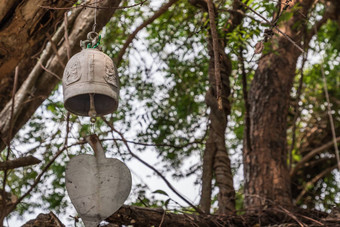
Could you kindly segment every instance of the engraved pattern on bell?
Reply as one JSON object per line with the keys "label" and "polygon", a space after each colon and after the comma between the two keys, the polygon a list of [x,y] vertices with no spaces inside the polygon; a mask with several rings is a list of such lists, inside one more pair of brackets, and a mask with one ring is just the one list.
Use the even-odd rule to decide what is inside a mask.
{"label": "engraved pattern on bell", "polygon": [[81,78],[81,74],[78,69],[80,65],[78,56],[73,59],[70,59],[74,61],[72,63],[71,60],[69,65],[68,63],[65,69],[66,79],[65,83],[68,84],[66,85],[73,83],[77,81]]}
{"label": "engraved pattern on bell", "polygon": [[118,82],[115,69],[113,63],[113,62],[108,59],[106,59],[105,69],[105,73],[106,73],[105,77],[104,77],[106,81],[112,85],[117,87],[118,86]]}

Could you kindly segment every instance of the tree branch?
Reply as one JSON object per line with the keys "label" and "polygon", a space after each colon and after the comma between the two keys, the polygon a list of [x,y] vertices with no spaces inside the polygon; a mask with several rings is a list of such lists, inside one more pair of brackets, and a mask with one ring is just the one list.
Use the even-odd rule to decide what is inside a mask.
{"label": "tree branch", "polygon": [[[291,177],[293,177],[300,168],[307,162],[316,155],[327,149],[328,149],[335,145],[334,144],[333,140],[311,151],[300,160],[291,171],[290,174]],[[340,137],[337,137],[336,140],[337,143],[340,142]]]}
{"label": "tree branch", "polygon": [[[282,222],[288,226],[296,226],[297,221],[302,224],[307,224],[309,226],[314,226],[316,222],[319,226],[337,226],[340,222],[339,220],[329,220],[326,218],[328,214],[323,212],[300,209],[289,211],[280,207],[276,207],[276,209],[266,209],[259,215],[226,215],[222,216],[212,215],[197,215],[185,213],[180,214],[166,211],[160,208],[149,208],[123,205],[120,209],[108,218],[105,220],[111,224],[103,226],[112,226],[112,224],[122,226],[159,226],[162,222],[162,226],[171,227],[194,227],[210,227],[233,226],[238,226],[242,227],[251,226],[258,226],[260,222],[262,226],[271,226],[277,224],[283,224]],[[64,226],[55,218],[51,214],[39,214],[37,218],[29,221],[22,227],[39,226]],[[296,217],[298,216],[305,220],[303,223]]]}
{"label": "tree branch", "polygon": [[0,171],[12,169],[28,166],[38,164],[42,161],[38,159],[33,156],[28,156],[26,157],[21,157],[14,160],[9,160],[4,162],[0,162]]}
{"label": "tree branch", "polygon": [[267,22],[265,23],[271,24],[275,30],[281,34],[291,43],[298,49],[303,53],[305,53],[305,51],[290,37],[285,33],[280,30],[275,24],[273,24],[268,20],[260,14],[258,13],[250,7],[243,3],[242,1],[238,0],[240,3],[252,12],[258,16],[265,21]]}
{"label": "tree branch", "polygon": [[326,169],[314,177],[311,181],[307,182],[303,190],[301,191],[296,200],[295,203],[298,203],[302,198],[315,183],[319,180],[324,177],[332,171],[337,168],[337,164]]}
{"label": "tree branch", "polygon": [[158,11],[156,11],[154,15],[145,21],[139,26],[134,30],[134,32],[129,35],[122,48],[119,52],[117,57],[115,61],[116,61],[117,66],[119,66],[123,56],[125,54],[126,50],[138,33],[141,30],[145,27],[150,24],[168,10],[168,8],[178,1],[179,0],[170,0],[169,2],[160,7]]}
{"label": "tree branch", "polygon": [[80,141],[71,145],[62,147],[61,149],[57,151],[55,155],[53,156],[51,160],[49,160],[37,177],[35,179],[33,183],[27,191],[13,204],[7,209],[11,210],[14,210],[17,205],[18,204],[27,196],[31,193],[34,188],[38,185],[42,177],[47,171],[49,168],[59,156],[63,152],[69,148],[73,146],[74,146],[86,143],[84,142],[86,141]]}

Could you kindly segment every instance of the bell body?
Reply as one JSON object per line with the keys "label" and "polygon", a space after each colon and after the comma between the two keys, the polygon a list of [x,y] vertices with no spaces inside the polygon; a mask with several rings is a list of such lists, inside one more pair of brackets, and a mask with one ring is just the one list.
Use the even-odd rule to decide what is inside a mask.
{"label": "bell body", "polygon": [[83,49],[81,52],[73,56],[68,62],[65,68],[62,81],[64,98],[64,106],[71,113],[82,116],[89,116],[89,111],[94,109],[97,116],[105,115],[113,112],[118,108],[119,88],[119,84],[117,71],[111,58],[102,52],[96,49]]}

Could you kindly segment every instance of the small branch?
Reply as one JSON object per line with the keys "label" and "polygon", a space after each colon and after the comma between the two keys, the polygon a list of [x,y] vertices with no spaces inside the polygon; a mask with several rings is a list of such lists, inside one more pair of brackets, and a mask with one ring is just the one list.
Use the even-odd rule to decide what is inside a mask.
{"label": "small branch", "polygon": [[57,78],[58,80],[62,80],[62,78],[58,76],[58,75],[53,72],[49,70],[45,67],[42,65],[41,61],[38,61],[38,63],[43,70],[49,73],[53,76]]}
{"label": "small branch", "polygon": [[279,209],[274,207],[273,209],[280,212],[283,212],[289,216],[298,223],[300,227],[306,227],[306,225],[299,220],[295,215],[286,209],[281,206],[279,206]]}
{"label": "small branch", "polygon": [[60,64],[64,69],[65,67],[65,65],[61,58],[61,57],[58,52],[58,50],[55,44],[52,39],[51,35],[48,33],[46,33],[46,35],[48,38],[52,48],[54,52],[57,57],[57,59]]}
{"label": "small branch", "polygon": [[[9,157],[11,149],[10,142],[11,144],[12,135],[14,124],[14,112],[15,102],[15,98],[17,87],[18,80],[19,68],[20,67],[16,66],[15,71],[14,81],[12,91],[12,99],[10,116],[9,129],[9,135],[7,138],[7,152],[5,160],[6,163],[9,159]],[[3,189],[2,194],[2,198],[6,198],[5,195],[6,191],[6,187],[8,172],[6,168],[4,171],[2,189]],[[2,207],[4,212],[0,214],[5,217],[4,213],[7,213],[5,212],[10,210],[11,209],[6,209],[6,199],[3,199]],[[1,226],[3,224],[1,223],[0,223]]]}
{"label": "small branch", "polygon": [[316,35],[317,31],[327,22],[331,15],[328,11],[329,10],[325,10],[325,13],[321,19],[315,23],[314,28],[313,28],[308,31],[307,32],[306,39],[306,43],[309,43],[313,36]]}
{"label": "small branch", "polygon": [[164,221],[165,213],[166,215],[166,210],[164,210],[164,212],[162,216],[161,223],[160,221],[159,227],[161,227]]}
{"label": "small branch", "polygon": [[162,178],[162,179],[173,192],[184,201],[199,213],[201,214],[204,213],[202,210],[194,205],[180,194],[162,174],[154,167],[143,160],[138,156],[134,153],[132,151],[130,148],[128,143],[122,133],[116,130],[110,122],[109,122],[103,117],[101,117],[104,122],[111,128],[111,130],[115,132],[120,136],[129,152],[131,156],[135,158],[149,168],[153,170],[156,174]]}
{"label": "small branch", "polygon": [[65,12],[64,15],[64,35],[66,44],[67,52],[67,57],[69,61],[70,57],[70,53],[71,55],[70,51],[71,52],[69,39],[68,30],[68,15],[67,17],[68,12]]}
{"label": "small branch", "polygon": [[219,46],[218,35],[217,33],[215,17],[214,6],[212,0],[207,0],[208,11],[209,17],[211,34],[213,42],[214,61],[215,79],[216,83],[216,87],[218,107],[219,110],[222,110],[222,88],[220,70],[220,65]]}
{"label": "small branch", "polygon": [[[203,144],[203,142],[205,139],[207,134],[205,132],[205,135],[200,139],[196,139],[195,141],[186,143],[187,144],[180,145],[164,144],[166,143],[159,144],[155,144],[139,142],[134,141],[130,140],[126,140],[126,142],[137,145],[143,146],[160,147],[170,147],[176,149],[181,149],[194,144]],[[110,140],[119,141],[123,141],[123,140],[118,138],[115,138],[111,139],[103,139],[100,141]]]}
{"label": "small branch", "polygon": [[286,34],[280,30],[280,29],[275,26],[274,29],[276,30],[284,36],[289,41],[298,49],[303,53],[305,53],[305,51],[298,45],[297,45],[295,41]]}
{"label": "small branch", "polygon": [[240,3],[252,12],[258,16],[265,21],[267,22],[265,23],[271,24],[275,30],[279,32],[281,34],[290,42],[303,53],[305,53],[305,51],[298,45],[297,45],[295,41],[286,34],[280,30],[280,29],[275,26],[277,25],[274,25],[268,20],[260,14],[258,13],[250,7],[245,4],[240,0],[238,0]]}
{"label": "small branch", "polygon": [[[325,150],[330,148],[333,146],[334,142],[333,140],[311,151],[300,160],[291,171],[290,174],[292,178],[300,168],[313,157],[318,154]],[[336,138],[336,141],[337,143],[340,142],[340,136]]]}
{"label": "small branch", "polygon": [[[149,0],[143,0],[142,2],[138,3],[137,3],[133,5],[122,7],[116,7],[108,6],[110,7],[91,6],[96,3],[95,2],[83,4],[81,4],[71,7],[57,7],[45,6],[39,5],[39,7],[47,9],[56,10],[68,10],[78,8],[89,8],[106,9],[126,9],[135,7],[140,5],[141,6],[146,2]],[[99,2],[98,0],[97,3]]]}
{"label": "small branch", "polygon": [[333,143],[337,160],[338,169],[340,172],[340,161],[339,152],[337,144],[337,139],[335,129],[334,121],[333,119],[331,105],[328,92],[327,83],[327,82],[324,70],[323,63],[321,63],[321,70],[323,79],[325,96],[326,97],[328,114],[331,128]]}
{"label": "small branch", "polygon": [[322,178],[324,177],[335,169],[337,168],[337,164],[333,166],[326,169],[314,177],[311,181],[307,182],[303,190],[301,191],[296,200],[295,203],[298,203],[302,198],[308,191],[310,187],[311,187],[318,181]]}
{"label": "small branch", "polygon": [[295,112],[294,117],[292,124],[293,125],[292,132],[292,141],[291,146],[289,152],[289,171],[292,167],[292,161],[293,163],[292,156],[293,158],[292,153],[294,149],[295,145],[296,137],[296,129],[297,125],[296,124],[297,120],[300,115],[299,108],[299,103],[303,85],[304,73],[303,71],[305,63],[307,59],[307,54],[303,54],[303,57],[300,72],[301,77],[300,75],[299,85],[297,91],[296,99],[294,107]]}
{"label": "small branch", "polygon": [[311,221],[314,222],[320,226],[324,226],[324,224],[314,219],[301,214],[299,214],[297,215],[303,218]]}
{"label": "small branch", "polygon": [[141,30],[145,27],[150,24],[168,10],[168,8],[178,1],[179,0],[170,0],[169,2],[160,7],[158,11],[156,11],[154,15],[145,21],[134,30],[134,32],[129,35],[122,48],[119,52],[116,59],[116,64],[119,65],[120,65],[120,63],[124,54],[125,54],[127,48],[131,43],[138,33]]}
{"label": "small branch", "polygon": [[14,160],[9,160],[4,162],[0,162],[0,171],[12,169],[28,166],[38,164],[42,161],[38,159],[33,156],[28,156],[26,157],[21,157]]}

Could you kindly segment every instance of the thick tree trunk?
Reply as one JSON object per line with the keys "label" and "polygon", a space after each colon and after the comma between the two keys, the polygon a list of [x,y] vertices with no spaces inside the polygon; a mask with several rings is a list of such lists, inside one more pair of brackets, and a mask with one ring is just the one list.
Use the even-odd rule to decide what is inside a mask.
{"label": "thick tree trunk", "polygon": [[244,148],[245,188],[245,203],[246,207],[250,208],[254,206],[258,207],[275,202],[288,206],[292,204],[291,199],[289,173],[287,167],[287,146],[286,142],[287,116],[289,104],[289,94],[294,76],[295,72],[295,62],[289,63],[288,59],[294,59],[289,53],[284,53],[287,55],[279,55],[271,54],[264,57],[260,62],[250,89],[249,96],[250,111],[249,115],[250,119],[250,150]]}
{"label": "thick tree trunk", "polygon": [[[60,7],[64,8],[71,7],[75,1],[59,1],[37,0],[9,0],[0,2],[0,110],[10,100],[13,81],[14,68],[25,58],[30,58],[41,51],[44,43],[46,42],[47,34],[53,34],[58,24],[62,21],[65,10],[53,10],[40,7],[41,6]],[[19,73],[19,86],[24,80],[27,75]],[[33,65],[29,66],[24,66],[32,69]]]}
{"label": "thick tree trunk", "polygon": [[[250,149],[244,148],[243,156],[245,180],[245,207],[251,212],[257,211],[259,207],[266,205],[280,204],[286,207],[292,206],[289,172],[287,166],[287,145],[286,138],[287,122],[290,94],[295,74],[297,60],[301,53],[285,36],[280,36],[272,39],[272,47],[276,53],[264,54],[260,60],[249,92],[250,117],[250,141],[247,141]],[[302,15],[306,15],[313,2],[312,0],[305,1],[293,1],[293,5],[299,3],[302,7],[300,11],[295,13],[292,19],[280,28],[299,45],[301,45],[302,33],[303,26],[296,26],[296,22],[303,21]]]}

